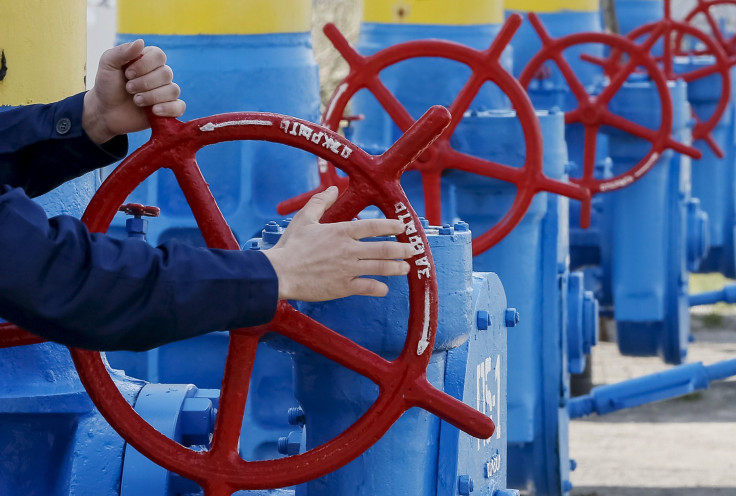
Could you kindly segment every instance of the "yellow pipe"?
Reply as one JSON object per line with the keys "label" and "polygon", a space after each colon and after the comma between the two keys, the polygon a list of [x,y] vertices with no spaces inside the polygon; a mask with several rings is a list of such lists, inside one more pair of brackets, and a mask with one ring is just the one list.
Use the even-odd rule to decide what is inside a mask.
{"label": "yellow pipe", "polygon": [[5,55],[7,72],[0,84],[0,105],[18,106],[27,104],[52,102],[85,90],[84,80],[86,59],[86,0],[0,0],[0,49]]}
{"label": "yellow pipe", "polygon": [[117,0],[118,20],[117,32],[122,34],[177,35],[207,35],[289,33],[306,32],[311,30],[311,0]]}
{"label": "yellow pipe", "polygon": [[599,0],[505,0],[505,8],[508,10],[530,12],[528,11],[545,13],[566,11],[581,12],[599,12]]}
{"label": "yellow pipe", "polygon": [[441,25],[462,25],[501,24],[504,19],[504,6],[502,0],[457,0],[453,1],[443,0],[363,0],[363,21],[374,23]]}

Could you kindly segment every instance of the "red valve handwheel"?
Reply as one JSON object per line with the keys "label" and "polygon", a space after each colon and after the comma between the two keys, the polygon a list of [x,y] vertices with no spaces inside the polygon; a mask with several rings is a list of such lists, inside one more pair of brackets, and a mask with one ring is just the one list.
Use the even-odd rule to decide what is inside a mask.
{"label": "red valve handwheel", "polygon": [[[323,125],[337,131],[349,100],[361,89],[369,90],[401,130],[406,131],[414,123],[414,119],[403,105],[380,80],[379,75],[385,68],[411,58],[424,57],[446,58],[465,64],[473,73],[449,107],[453,122],[410,168],[420,171],[424,190],[426,216],[431,224],[441,224],[441,175],[445,169],[456,169],[513,183],[518,189],[513,205],[497,224],[473,240],[473,255],[482,253],[503,239],[522,219],[535,195],[543,191],[560,194],[583,201],[589,198],[589,192],[580,186],[548,178],[543,171],[543,150],[541,129],[533,107],[524,89],[501,65],[500,57],[522,22],[522,17],[514,13],[506,22],[488,49],[480,51],[450,41],[434,40],[409,41],[386,48],[370,56],[361,56],[332,23],[325,26],[324,32],[350,66],[350,72],[333,93],[322,119]],[[463,115],[484,83],[489,81],[496,84],[508,97],[519,118],[525,139],[525,164],[518,168],[483,159],[456,151],[451,147],[450,140]],[[329,164],[321,164],[321,184],[316,192],[341,181]],[[315,191],[280,205],[279,213],[287,213]]]}
{"label": "red valve handwheel", "polygon": [[[697,5],[684,17],[683,22],[691,25],[698,21],[699,16],[703,16],[711,31],[712,37],[729,57],[736,56],[736,35],[728,37],[723,33],[719,24],[710,9],[716,7],[732,6],[736,8],[736,0],[697,0]],[[678,36],[675,46],[680,48],[682,36]],[[693,51],[694,54],[711,54],[706,50],[701,51]]]}
{"label": "red valve handwheel", "polygon": [[2,323],[0,326],[0,349],[18,346],[30,345],[40,343],[45,341],[44,339],[28,332],[11,323]]}
{"label": "red valve handwheel", "polygon": [[[649,36],[656,31],[661,33],[657,38],[664,39],[662,62],[665,75],[669,80],[681,79],[688,83],[716,74],[720,75],[721,83],[720,99],[715,109],[705,121],[693,112],[696,123],[692,132],[693,141],[703,139],[719,158],[724,158],[724,153],[711,134],[713,129],[718,125],[730,102],[731,88],[730,68],[736,61],[736,57],[730,59],[719,43],[700,30],[686,23],[673,21],[669,16],[669,10],[667,7],[665,17],[659,21],[641,25],[626,36],[632,40],[637,40],[645,36]],[[696,38],[704,44],[706,48],[699,53],[714,56],[714,64],[684,73],[675,73],[674,68],[674,56],[682,54],[682,43],[685,36]],[[611,60],[620,59],[620,53],[612,53]],[[666,8],[670,2],[665,3]]]}
{"label": "red valve handwheel", "polygon": [[[118,391],[99,353],[72,349],[72,356],[89,395],[110,424],[136,449],[160,465],[202,485],[207,496],[230,495],[233,491],[284,487],[309,481],[347,464],[376,442],[408,408],[422,407],[475,437],[489,438],[495,430],[491,419],[430,385],[425,377],[437,326],[437,286],[433,267],[429,274],[413,263],[426,256],[433,265],[429,251],[414,257],[408,281],[410,305],[407,339],[400,357],[390,362],[304,315],[282,300],[273,321],[265,326],[230,331],[230,341],[216,423],[210,451],[195,452],[163,436],[137,414]],[[92,232],[105,232],[119,206],[141,181],[162,167],[172,169],[209,247],[240,249],[216,203],[195,160],[195,153],[204,146],[231,140],[265,140],[303,149],[331,162],[348,174],[351,182],[322,220],[326,222],[349,220],[368,205],[375,205],[389,218],[409,213],[426,248],[428,243],[417,216],[409,204],[398,181],[405,167],[441,133],[451,120],[446,109],[434,106],[390,149],[381,156],[372,157],[332,131],[299,119],[266,113],[232,113],[203,118],[184,123],[174,119],[154,119],[152,139],[126,159],[100,187],[82,218]],[[248,387],[259,339],[268,332],[279,333],[370,379],[380,387],[378,399],[359,420],[337,437],[305,453],[281,459],[249,462],[239,458],[238,446]],[[408,241],[408,235],[399,235],[398,239]]]}
{"label": "red valve handwheel", "polygon": [[[566,124],[577,123],[584,125],[584,160],[582,177],[570,180],[588,189],[592,195],[625,187],[640,179],[656,162],[664,150],[669,148],[696,158],[700,158],[700,152],[696,149],[678,142],[670,136],[673,120],[673,107],[665,76],[648,53],[664,28],[660,25],[641,46],[622,36],[600,33],[579,33],[554,39],[549,34],[536,14],[529,12],[528,17],[541,39],[543,47],[528,63],[519,78],[522,85],[526,87],[549,59],[556,64],[577,101],[578,107],[565,113]],[[658,130],[653,130],[614,114],[608,108],[608,104],[638,66],[645,68],[657,88],[661,104],[661,122]],[[598,132],[602,126],[614,127],[652,143],[650,150],[635,166],[620,175],[607,179],[594,178]],[[589,94],[562,53],[573,46],[592,43],[605,45],[628,55],[629,61],[619,67],[599,96]],[[581,225],[585,226],[590,217],[590,202],[581,209]]]}

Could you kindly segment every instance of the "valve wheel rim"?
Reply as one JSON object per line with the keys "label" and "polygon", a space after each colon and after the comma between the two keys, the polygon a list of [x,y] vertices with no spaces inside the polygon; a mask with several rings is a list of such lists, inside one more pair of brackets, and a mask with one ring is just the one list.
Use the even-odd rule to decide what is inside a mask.
{"label": "valve wheel rim", "polygon": [[[416,267],[408,275],[410,306],[407,339],[399,359],[389,362],[296,311],[287,302],[279,302],[276,318],[268,325],[232,331],[217,421],[211,450],[204,452],[193,451],[163,436],[138,415],[118,391],[99,353],[75,349],[71,353],[81,379],[99,410],[116,430],[139,451],[166,468],[198,482],[209,496],[227,494],[240,489],[261,489],[289,486],[319,477],[349,462],[378,440],[407,409],[419,406],[476,435],[491,436],[494,426],[489,418],[431,386],[427,380],[426,373],[437,326],[437,289],[431,253],[426,251],[432,269],[430,278],[420,278]],[[372,201],[390,217],[400,202],[410,215],[425,246],[426,237],[398,182],[402,170],[416,152],[415,147],[423,148],[447,126],[447,110],[433,107],[381,160],[370,156],[334,133],[315,124],[278,114],[244,113],[224,114],[183,123],[173,119],[152,120],[153,134],[151,140],[125,160],[102,185],[86,210],[83,220],[93,232],[105,232],[117,209],[138,184],[159,168],[176,166],[175,174],[193,210],[203,202],[210,204],[201,215],[193,213],[209,246],[235,249],[239,247],[196,165],[194,153],[202,147],[222,141],[260,139],[302,148],[323,158],[332,152],[328,149],[282,130],[284,122],[306,126],[318,132],[323,132],[341,146],[351,148],[350,159],[330,157],[350,175],[353,185],[326,214],[326,221],[352,218],[355,209]],[[359,420],[337,437],[303,454],[276,460],[246,462],[239,457],[237,447],[247,395],[247,386],[259,337],[270,331],[279,332],[368,377],[379,385],[381,391],[377,400]],[[383,167],[395,167],[377,182],[372,175]],[[312,341],[325,336],[330,338],[317,345]],[[373,191],[372,196],[362,198],[363,191]],[[260,126],[255,137],[250,125]],[[199,222],[213,222],[215,226],[203,225]],[[237,359],[245,358],[245,368]],[[321,353],[336,347],[331,353]]]}
{"label": "valve wheel rim", "polygon": [[[528,17],[541,39],[543,47],[527,64],[518,79],[525,89],[547,61],[555,61],[578,103],[578,107],[566,113],[566,124],[577,123],[585,126],[583,175],[578,178],[571,178],[572,182],[588,189],[593,195],[626,187],[643,177],[654,165],[664,151],[669,148],[693,156],[699,156],[699,151],[676,141],[670,136],[673,119],[673,108],[671,98],[664,75],[648,52],[663,28],[659,27],[643,45],[637,45],[625,37],[604,33],[578,33],[554,39],[549,34],[536,14],[529,12]],[[644,66],[655,84],[660,98],[662,115],[660,125],[656,131],[634,123],[609,111],[607,106],[637,66]],[[630,61],[622,67],[598,96],[590,95],[563,55],[564,51],[576,45],[592,43],[607,45],[630,55]],[[611,178],[595,179],[596,136],[602,126],[614,127],[650,142],[652,147],[639,162],[628,170]],[[581,211],[581,225],[586,228],[589,223],[591,206],[588,200]],[[584,112],[593,108],[596,114],[591,117]]]}
{"label": "valve wheel rim", "polygon": [[[516,79],[501,66],[500,57],[522,22],[520,15],[512,14],[487,50],[480,51],[454,42],[439,40],[422,40],[405,42],[385,48],[369,56],[363,56],[353,49],[334,25],[327,25],[324,32],[351,66],[350,73],[338,86],[328,103],[321,121],[325,126],[336,131],[349,101],[361,88],[370,91],[400,130],[404,131],[415,122],[409,112],[381,81],[378,75],[387,67],[412,58],[431,57],[447,59],[462,63],[473,72],[450,106],[452,122],[442,135],[430,148],[429,162],[422,165],[415,161],[412,167],[421,173],[427,217],[431,223],[440,224],[441,210],[440,176],[443,170],[452,169],[487,176],[515,184],[517,190],[513,203],[506,213],[493,227],[473,239],[473,256],[482,253],[501,241],[523,218],[536,194],[543,191],[554,193],[585,201],[589,196],[589,191],[576,185],[550,178],[543,173],[542,132],[536,113],[523,88]],[[477,93],[486,81],[494,83],[507,95],[521,123],[525,141],[525,161],[522,167],[514,167],[452,150],[450,138]],[[328,168],[322,175],[320,190],[334,184],[334,173]]]}
{"label": "valve wheel rim", "polygon": [[[692,132],[693,141],[704,140],[719,158],[723,158],[725,154],[712,136],[712,132],[719,123],[728,108],[731,94],[731,84],[730,67],[735,63],[730,61],[722,46],[713,40],[702,31],[685,22],[680,22],[665,18],[659,21],[648,23],[638,27],[630,32],[627,37],[633,41],[650,34],[656,30],[659,26],[663,26],[664,30],[660,36],[665,41],[664,46],[663,64],[666,77],[671,80],[682,79],[689,84],[693,81],[715,74],[719,74],[721,79],[721,87],[720,98],[716,107],[708,118],[704,120],[693,111],[693,116],[696,122]],[[684,53],[682,49],[682,44],[686,35],[696,38],[705,44],[707,48],[703,53],[715,57],[715,63],[708,67],[680,74],[674,72],[673,59],[675,55]],[[675,53],[666,41],[674,38]]]}

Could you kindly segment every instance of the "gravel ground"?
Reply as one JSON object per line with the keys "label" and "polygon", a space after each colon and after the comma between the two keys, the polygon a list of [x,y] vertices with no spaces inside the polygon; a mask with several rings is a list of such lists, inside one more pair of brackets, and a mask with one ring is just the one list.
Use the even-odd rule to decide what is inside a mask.
{"label": "gravel ground", "polygon": [[[602,417],[592,417],[573,421],[570,428],[570,452],[579,465],[571,478],[574,485],[573,496],[736,496],[736,380],[732,379],[713,384],[709,389],[680,398],[618,412]],[[688,361],[709,364],[719,361],[736,358],[736,316],[724,315],[717,327],[706,327],[709,315],[693,314],[692,326],[696,341],[691,345]],[[670,368],[657,358],[639,358],[621,357],[614,343],[601,343],[594,349],[592,374],[594,384],[608,384]]]}

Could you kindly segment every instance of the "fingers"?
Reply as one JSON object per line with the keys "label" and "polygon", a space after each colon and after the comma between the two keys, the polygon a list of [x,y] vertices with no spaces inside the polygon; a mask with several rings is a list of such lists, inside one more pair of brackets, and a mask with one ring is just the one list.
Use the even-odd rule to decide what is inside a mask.
{"label": "fingers", "polygon": [[132,94],[150,91],[171,84],[173,80],[173,71],[168,65],[162,65],[147,73],[129,80],[126,84],[126,90]]}
{"label": "fingers", "polygon": [[135,41],[117,46],[104,52],[100,59],[100,65],[116,70],[120,70],[126,64],[141,56],[144,50],[144,41],[140,39]]}
{"label": "fingers", "polygon": [[360,274],[360,275],[379,276],[402,276],[407,275],[410,269],[410,265],[406,261],[386,260],[362,260],[357,263],[357,268]]}
{"label": "fingers", "polygon": [[151,107],[154,114],[163,117],[180,117],[186,109],[186,104],[179,97],[181,93],[180,87],[173,80],[173,70],[166,64],[166,56],[162,50],[157,47],[145,47],[140,58],[127,67],[125,74],[129,80],[126,84],[126,91],[134,96],[134,103],[139,107]]}
{"label": "fingers", "polygon": [[403,233],[406,227],[403,222],[393,219],[365,219],[361,220],[343,223],[346,230],[353,239],[361,239],[374,237],[395,235]]}
{"label": "fingers", "polygon": [[360,260],[402,260],[411,258],[415,254],[412,246],[407,243],[402,243],[390,241],[380,242],[360,242],[356,243],[353,255]]}
{"label": "fingers", "polygon": [[[179,86],[175,83],[172,82],[149,90],[129,91],[129,92],[134,95],[134,102],[139,106],[150,106],[160,102],[176,101],[181,93]],[[133,82],[128,82],[128,88],[132,87]]]}
{"label": "fingers", "polygon": [[[150,73],[161,67],[165,66],[167,58],[165,53],[159,47],[149,46],[141,49],[136,61],[134,56],[130,58],[125,62],[134,61],[126,68],[125,75],[128,80],[132,80]],[[142,47],[143,40],[136,40],[133,45],[140,43]]]}
{"label": "fingers", "polygon": [[291,223],[297,222],[298,224],[307,223],[317,223],[321,218],[327,209],[334,204],[337,199],[339,191],[337,187],[332,186],[322,192],[314,195],[309,201],[297,214]]}
{"label": "fingers", "polygon": [[351,281],[349,290],[352,295],[383,297],[387,295],[388,291],[388,286],[385,284],[376,280],[367,278],[356,278]]}
{"label": "fingers", "polygon": [[184,112],[186,109],[186,103],[181,100],[176,100],[163,103],[156,104],[152,106],[152,110],[155,115],[162,117],[179,117],[184,114]]}

